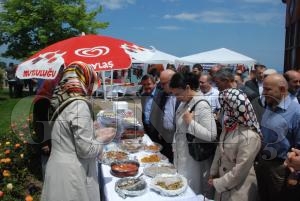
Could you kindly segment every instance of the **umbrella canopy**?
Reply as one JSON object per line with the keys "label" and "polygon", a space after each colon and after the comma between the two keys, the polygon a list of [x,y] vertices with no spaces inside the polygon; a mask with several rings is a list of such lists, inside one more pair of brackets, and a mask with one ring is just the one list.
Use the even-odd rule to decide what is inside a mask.
{"label": "umbrella canopy", "polygon": [[132,62],[132,58],[139,60],[140,59],[150,58],[153,54],[150,50],[142,47],[130,42],[123,40],[106,36],[98,35],[84,35],[70,38],[53,44],[41,50],[19,65],[16,72],[16,76],[21,79],[37,78],[48,79],[53,79],[57,76],[59,69],[62,65],[66,66],[73,61],[82,61],[92,66],[97,71],[105,71],[125,69],[129,68]]}
{"label": "umbrella canopy", "polygon": [[209,63],[228,64],[244,64],[248,66],[251,66],[255,64],[256,60],[244,55],[225,48],[221,48],[219,49],[213,50],[199,53],[179,58],[176,62],[181,63]]}

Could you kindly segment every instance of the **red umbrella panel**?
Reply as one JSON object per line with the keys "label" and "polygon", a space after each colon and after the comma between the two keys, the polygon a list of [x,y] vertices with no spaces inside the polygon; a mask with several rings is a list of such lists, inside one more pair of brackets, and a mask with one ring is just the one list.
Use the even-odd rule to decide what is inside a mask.
{"label": "red umbrella panel", "polygon": [[57,76],[59,69],[62,65],[66,66],[73,61],[81,61],[91,65],[97,71],[104,71],[126,69],[130,67],[133,59],[145,60],[151,57],[153,53],[151,50],[142,47],[130,42],[123,40],[106,36],[96,35],[82,35],[84,36],[73,37],[53,44],[41,50],[19,65],[16,72],[16,76],[22,79],[36,78],[49,79],[53,79]]}

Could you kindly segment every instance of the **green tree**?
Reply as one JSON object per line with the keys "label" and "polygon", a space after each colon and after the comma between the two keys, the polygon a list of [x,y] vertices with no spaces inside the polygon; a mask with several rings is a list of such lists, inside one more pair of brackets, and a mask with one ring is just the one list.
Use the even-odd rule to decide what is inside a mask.
{"label": "green tree", "polygon": [[6,69],[7,66],[5,62],[1,61],[1,58],[0,60],[0,68],[2,69]]}
{"label": "green tree", "polygon": [[68,38],[79,35],[83,32],[89,34],[95,34],[100,29],[105,29],[110,24],[107,22],[99,22],[95,20],[96,16],[102,12],[102,6],[88,12],[85,0],[0,0],[2,7],[0,10],[0,45],[7,45],[7,49],[1,56],[17,59],[23,59],[28,57],[43,48],[58,41]]}

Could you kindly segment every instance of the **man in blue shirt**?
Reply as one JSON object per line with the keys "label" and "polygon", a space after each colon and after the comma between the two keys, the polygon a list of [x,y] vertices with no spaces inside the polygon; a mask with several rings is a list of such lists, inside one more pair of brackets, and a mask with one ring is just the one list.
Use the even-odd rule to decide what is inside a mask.
{"label": "man in blue shirt", "polygon": [[287,179],[289,172],[287,168],[283,164],[288,152],[292,147],[296,148],[300,148],[300,105],[293,101],[288,94],[288,83],[282,75],[278,74],[271,74],[264,79],[263,84],[263,94],[266,104],[266,108],[263,114],[261,122],[261,130],[263,135],[262,148],[261,152],[258,157],[255,167],[257,177],[258,189],[261,201],[277,201],[287,200],[291,201],[295,200],[300,201],[300,186],[291,187],[287,185]]}
{"label": "man in blue shirt", "polygon": [[157,95],[159,94],[160,90],[157,88],[155,80],[153,76],[147,74],[142,77],[141,82],[142,88],[143,88],[141,100],[142,112],[142,121],[144,128],[145,133],[150,137],[152,141],[157,142],[158,140],[157,124],[162,122],[158,122],[157,118],[153,115],[153,111],[158,110],[158,106],[159,100],[157,100]]}

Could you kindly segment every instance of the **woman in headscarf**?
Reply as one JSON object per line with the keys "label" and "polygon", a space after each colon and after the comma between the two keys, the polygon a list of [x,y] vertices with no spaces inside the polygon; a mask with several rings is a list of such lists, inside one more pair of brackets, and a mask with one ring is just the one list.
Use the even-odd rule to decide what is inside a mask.
{"label": "woman in headscarf", "polygon": [[210,171],[210,178],[208,183],[215,188],[216,191],[215,200],[230,201],[251,201],[256,200],[257,193],[256,180],[253,164],[257,154],[259,152],[261,145],[261,134],[254,110],[249,100],[245,94],[238,89],[230,88],[220,92],[219,96],[219,100],[223,113],[223,129],[220,138],[220,142],[218,145]]}
{"label": "woman in headscarf", "polygon": [[90,101],[90,97],[97,88],[97,75],[91,67],[82,62],[74,62],[64,69],[62,77],[58,85],[55,89],[51,101],[51,107],[52,115],[51,119],[52,129],[51,134],[52,150],[47,164],[41,200],[46,201],[65,201],[69,200],[76,201],[99,201],[100,197],[98,180],[96,168],[96,157],[102,152],[103,144],[110,141],[115,136],[113,130],[107,133],[95,132],[94,126],[92,106]]}

